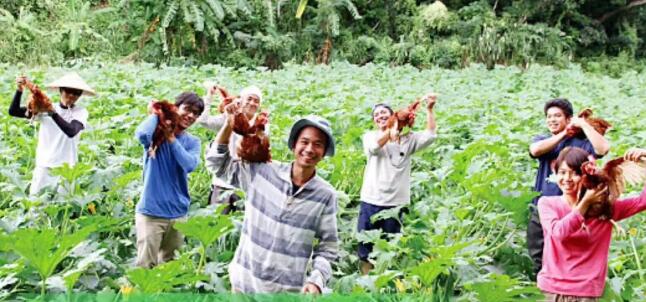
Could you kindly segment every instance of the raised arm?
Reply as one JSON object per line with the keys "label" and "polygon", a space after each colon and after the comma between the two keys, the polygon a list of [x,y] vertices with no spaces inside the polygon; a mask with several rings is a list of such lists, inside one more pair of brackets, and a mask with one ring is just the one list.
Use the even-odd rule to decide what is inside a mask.
{"label": "raised arm", "polygon": [[547,138],[540,140],[534,142],[530,145],[529,150],[531,157],[536,158],[546,154],[550,152],[564,139],[566,135],[566,131],[562,131],[557,134]]}
{"label": "raised arm", "polygon": [[[613,218],[617,221],[624,219],[646,210],[646,183],[643,189],[639,196],[621,199],[617,201],[613,204]],[[640,162],[646,161],[646,149],[633,148],[627,151],[624,156],[624,159],[629,161]],[[646,175],[646,171],[642,170],[641,175]]]}
{"label": "raised arm", "polygon": [[430,146],[437,136],[436,131],[436,123],[434,115],[434,107],[437,101],[437,95],[430,93],[422,98],[427,101],[427,114],[426,127],[424,131],[416,133],[414,135],[415,142],[412,146],[412,152],[414,153]]}
{"label": "raised arm", "polygon": [[10,105],[8,112],[10,116],[21,118],[30,118],[27,114],[27,107],[20,107],[20,102],[27,78],[23,76],[18,76],[16,80],[17,89],[15,93],[11,104]]}
{"label": "raised arm", "polygon": [[582,118],[577,117],[573,117],[571,121],[571,125],[581,128],[584,133],[591,144],[593,148],[596,155],[602,156],[606,155],[609,151],[610,145],[607,139],[599,133],[588,123]]}
{"label": "raised arm", "polygon": [[237,104],[231,104],[227,107],[227,116],[230,117],[218,133],[212,145],[209,149],[205,156],[206,165],[207,169],[217,177],[225,180],[232,185],[246,191],[248,186],[251,182],[256,166],[262,164],[249,163],[239,160],[233,160],[230,154],[229,147],[229,141],[232,134],[232,128],[233,114],[237,108]]}
{"label": "raised arm", "polygon": [[217,91],[216,87],[212,85],[212,87],[208,89],[206,96],[204,98],[205,107],[202,113],[196,120],[198,124],[206,128],[214,131],[218,131],[223,126],[226,121],[226,117],[222,114],[214,116],[212,116],[210,112],[212,105],[213,100],[215,91]]}
{"label": "raised arm", "polygon": [[158,116],[155,114],[151,114],[138,126],[135,132],[135,138],[139,140],[140,143],[147,149],[152,143],[153,135],[156,127],[158,123]]}

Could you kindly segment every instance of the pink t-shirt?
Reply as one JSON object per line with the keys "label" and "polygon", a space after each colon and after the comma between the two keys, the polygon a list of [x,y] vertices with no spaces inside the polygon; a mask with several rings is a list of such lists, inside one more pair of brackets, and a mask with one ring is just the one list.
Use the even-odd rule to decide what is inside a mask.
{"label": "pink t-shirt", "polygon": [[[607,262],[613,225],[609,220],[601,220],[594,218],[585,219],[580,213],[569,206],[562,196],[541,197],[538,203],[538,209],[544,235],[543,266],[537,277],[537,282],[539,289],[551,293],[587,297],[599,297],[603,294],[607,272]],[[614,204],[613,211],[613,220],[618,221],[629,217],[646,209],[646,186],[639,196],[617,200]]]}

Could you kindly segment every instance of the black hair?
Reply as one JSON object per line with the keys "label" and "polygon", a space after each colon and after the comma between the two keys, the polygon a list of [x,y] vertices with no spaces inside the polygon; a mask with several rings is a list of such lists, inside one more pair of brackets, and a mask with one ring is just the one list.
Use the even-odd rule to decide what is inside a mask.
{"label": "black hair", "polygon": [[589,161],[590,154],[586,151],[580,148],[576,147],[565,147],[559,154],[555,161],[555,165],[554,169],[557,171],[564,161],[568,167],[575,171],[576,175],[582,175],[582,171],[581,167],[583,163]]}
{"label": "black hair", "polygon": [[188,106],[193,107],[199,111],[200,116],[204,109],[204,103],[202,99],[196,93],[192,92],[184,92],[182,93],[176,97],[176,100],[175,105],[179,108],[182,104],[186,104]]}
{"label": "black hair", "polygon": [[552,107],[556,107],[562,110],[566,116],[568,118],[572,117],[573,113],[573,109],[572,105],[567,99],[563,98],[557,98],[548,101],[545,103],[544,110],[545,115],[547,115],[547,111]]}
{"label": "black hair", "polygon": [[374,115],[375,110],[380,107],[386,108],[390,113],[391,115],[395,113],[394,112],[393,110],[388,104],[384,103],[378,103],[374,105],[373,104],[371,115]]}

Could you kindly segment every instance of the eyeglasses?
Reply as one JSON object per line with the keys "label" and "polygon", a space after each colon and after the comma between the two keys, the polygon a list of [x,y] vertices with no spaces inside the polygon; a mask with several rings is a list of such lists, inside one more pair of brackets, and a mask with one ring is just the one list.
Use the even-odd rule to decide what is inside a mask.
{"label": "eyeglasses", "polygon": [[77,97],[82,95],[83,91],[84,90],[69,88],[63,88],[63,89],[66,93]]}

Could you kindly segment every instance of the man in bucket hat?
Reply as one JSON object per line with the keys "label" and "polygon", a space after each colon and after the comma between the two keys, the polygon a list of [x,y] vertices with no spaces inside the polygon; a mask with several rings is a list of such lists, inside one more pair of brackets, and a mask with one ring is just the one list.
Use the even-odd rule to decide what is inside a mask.
{"label": "man in bucket hat", "polygon": [[[225,181],[213,175],[212,184],[212,188],[209,197],[209,204],[215,204],[224,203],[228,205],[222,212],[226,214],[237,209],[235,203],[241,198],[233,192],[234,188]],[[207,93],[204,99],[205,103],[205,108],[203,114],[195,121],[200,125],[216,133],[222,128],[226,121],[226,114],[211,115],[210,111],[214,96],[217,92],[217,86],[213,83],[205,82]],[[263,100],[263,96],[261,90],[255,86],[249,86],[242,89],[239,94],[240,109],[245,113],[250,125],[254,124]],[[237,155],[235,151],[242,138],[240,135],[233,133],[229,141],[229,150],[233,159],[237,159]],[[266,134],[270,135],[268,123],[265,127]],[[205,155],[208,154],[210,146],[206,150]]]}
{"label": "man in bucket hat", "polygon": [[[240,240],[234,258],[228,268],[233,291],[248,293],[290,292],[321,293],[332,274],[331,263],[337,258],[338,240],[336,216],[337,208],[337,198],[335,189],[316,174],[316,166],[326,155],[331,157],[336,149],[329,122],[317,116],[309,116],[299,120],[292,126],[288,141],[295,158],[292,163],[253,163],[232,159],[228,146],[232,131],[233,117],[237,104],[227,106],[228,121],[217,135],[213,147],[206,156],[207,168],[246,192],[245,212]],[[306,278],[306,271],[311,258],[311,270]]]}
{"label": "man in bucket hat", "polygon": [[61,98],[59,103],[53,106],[51,111],[34,115],[25,107],[21,107],[20,102],[23,91],[29,81],[27,77],[23,76],[16,77],[17,89],[9,109],[10,116],[35,120],[40,122],[38,134],[38,143],[36,151],[36,163],[30,187],[30,195],[37,195],[43,188],[58,186],[58,177],[52,176],[50,172],[52,168],[59,167],[66,163],[71,166],[75,165],[78,155],[79,133],[87,127],[88,112],[85,108],[76,105],[81,95],[95,96],[94,90],[87,85],[77,73],[69,73],[59,79],[49,84],[47,88],[59,91]]}

